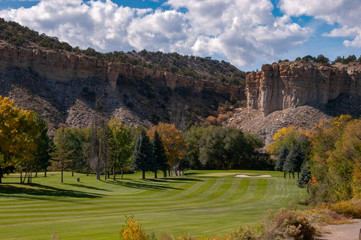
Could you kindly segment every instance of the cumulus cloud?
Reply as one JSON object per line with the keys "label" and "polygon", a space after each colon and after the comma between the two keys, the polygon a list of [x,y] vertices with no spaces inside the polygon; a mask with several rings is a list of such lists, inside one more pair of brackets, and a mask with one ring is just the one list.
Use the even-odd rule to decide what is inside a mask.
{"label": "cumulus cloud", "polygon": [[348,47],[361,47],[361,20],[360,16],[361,8],[361,4],[359,0],[326,0],[322,1],[306,0],[280,0],[279,5],[282,11],[289,15],[296,16],[306,15],[315,17],[317,19],[321,19],[330,24],[335,24],[338,26],[330,32],[325,34],[325,36],[334,37],[347,37],[354,38],[350,41],[346,39],[343,44]]}
{"label": "cumulus cloud", "polygon": [[51,36],[56,36],[63,41],[85,48],[90,46],[102,51],[109,51],[121,48],[128,49],[132,49],[127,40],[128,31],[128,27],[135,18],[141,17],[151,11],[151,9],[134,9],[127,7],[119,7],[114,3],[109,0],[105,2],[97,1],[92,1],[85,3],[81,0],[43,0],[38,4],[30,8],[25,8],[5,10],[0,10],[0,15],[6,19],[15,21],[41,32],[43,32]]}
{"label": "cumulus cloud", "polygon": [[145,49],[153,51],[161,50],[167,52],[177,51],[183,54],[206,55],[210,56],[214,55],[222,56],[238,66],[249,66],[257,60],[268,61],[274,61],[277,55],[285,52],[294,46],[301,44],[306,41],[311,32],[310,28],[302,27],[295,23],[286,15],[282,17],[276,17],[272,15],[273,6],[270,0],[209,0],[205,1],[193,0],[169,0],[165,3],[170,10],[139,9],[120,6],[109,0],[103,1],[92,0],[85,3],[81,0],[42,0],[39,4],[27,9],[23,8],[0,11],[0,16],[8,20],[12,20],[49,35],[56,36],[61,40],[85,48],[89,46],[101,51],[123,50],[127,51],[133,49],[140,50]]}

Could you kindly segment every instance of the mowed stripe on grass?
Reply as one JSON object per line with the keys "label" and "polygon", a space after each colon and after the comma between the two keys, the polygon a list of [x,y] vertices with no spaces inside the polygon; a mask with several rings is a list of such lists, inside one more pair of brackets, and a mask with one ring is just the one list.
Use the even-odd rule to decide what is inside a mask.
{"label": "mowed stripe on grass", "polygon": [[[42,177],[34,178],[31,186],[16,184],[17,178],[4,178],[5,184],[0,184],[0,239],[48,239],[54,228],[63,239],[119,239],[119,232],[126,215],[133,215],[141,222],[148,233],[154,232],[158,233],[165,232],[177,235],[190,233],[195,236],[204,236],[217,235],[230,232],[240,226],[253,224],[261,220],[264,213],[269,209],[277,209],[288,206],[291,201],[304,198],[305,190],[297,188],[294,179],[283,179],[281,174],[273,172],[253,171],[252,174],[271,174],[272,178],[236,178],[232,171],[191,171],[188,175],[180,177],[140,180],[140,174],[126,175],[124,180],[118,180],[97,181],[94,176],[86,176],[81,174],[71,177],[70,173],[66,173],[64,184],[59,183],[59,173],[54,173],[46,178]],[[234,173],[245,173],[245,171],[234,171]],[[80,177],[80,184],[75,180]]]}

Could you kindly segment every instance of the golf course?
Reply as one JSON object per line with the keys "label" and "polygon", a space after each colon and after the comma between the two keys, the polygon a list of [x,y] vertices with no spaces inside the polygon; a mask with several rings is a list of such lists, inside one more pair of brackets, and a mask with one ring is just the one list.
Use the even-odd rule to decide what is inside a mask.
{"label": "golf course", "polygon": [[[261,221],[266,210],[292,206],[297,208],[297,201],[306,198],[306,190],[296,187],[296,179],[284,179],[282,172],[231,170],[233,171],[187,171],[184,176],[154,179],[154,174],[150,173],[146,174],[147,179],[141,181],[141,173],[123,175],[125,180],[96,180],[94,175],[88,175],[76,173],[73,178],[68,171],[64,177],[64,183],[60,183],[60,173],[48,172],[48,177],[44,177],[43,173],[39,173],[37,178],[33,178],[32,184],[19,184],[18,175],[14,174],[5,177],[0,187],[0,239],[47,239],[55,231],[61,239],[119,239],[119,231],[125,220],[125,216],[133,215],[143,226],[147,233],[160,234],[164,232],[175,235],[212,236],[231,232],[237,229],[242,225],[251,225]],[[243,177],[235,177],[238,173]]]}

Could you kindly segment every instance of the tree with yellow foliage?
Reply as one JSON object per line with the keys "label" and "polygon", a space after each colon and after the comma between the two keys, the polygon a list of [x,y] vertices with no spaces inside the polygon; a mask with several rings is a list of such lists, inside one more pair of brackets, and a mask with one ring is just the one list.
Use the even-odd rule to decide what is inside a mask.
{"label": "tree with yellow foliage", "polygon": [[126,217],[126,224],[122,226],[120,233],[120,239],[123,240],[145,240],[149,239],[145,232],[143,228],[139,222],[133,217],[135,216],[129,216],[131,217]]}
{"label": "tree with yellow foliage", "polygon": [[273,142],[266,146],[268,153],[275,155],[278,155],[283,146],[287,147],[287,149],[291,149],[297,142],[301,134],[301,130],[300,129],[296,129],[292,126],[288,126],[290,127],[285,127],[280,129],[274,134],[273,138]]}
{"label": "tree with yellow foliage", "polygon": [[169,124],[160,122],[158,125],[154,126],[149,130],[148,129],[147,134],[152,140],[156,131],[157,131],[161,138],[166,154],[168,160],[168,164],[176,171],[176,169],[181,159],[185,159],[186,144],[181,130],[176,129],[175,124]]}
{"label": "tree with yellow foliage", "polygon": [[34,156],[36,149],[36,145],[34,140],[37,135],[38,127],[37,129],[36,115],[31,111],[23,110],[15,106],[15,103],[8,98],[0,96],[0,182],[4,174],[14,170],[17,166],[21,171],[25,170],[26,172],[30,171],[32,161],[34,160]]}

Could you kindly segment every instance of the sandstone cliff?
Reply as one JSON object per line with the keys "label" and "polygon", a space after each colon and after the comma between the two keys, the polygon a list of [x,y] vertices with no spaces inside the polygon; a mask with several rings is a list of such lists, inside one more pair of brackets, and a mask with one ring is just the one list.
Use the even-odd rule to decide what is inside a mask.
{"label": "sandstone cliff", "polygon": [[239,100],[245,99],[243,87],[229,84],[225,84],[193,78],[119,62],[110,62],[93,57],[66,51],[57,51],[33,45],[25,47],[17,47],[6,42],[0,40],[0,94],[14,99],[19,106],[28,109],[35,110],[48,121],[52,133],[61,122],[69,126],[84,127],[94,123],[96,119],[105,120],[111,117],[117,117],[128,124],[149,126],[158,121],[173,122],[180,128],[185,129],[188,124],[196,122],[207,116],[217,109],[218,104],[229,100],[232,96]]}
{"label": "sandstone cliff", "polygon": [[110,62],[84,55],[77,55],[76,53],[64,51],[58,52],[37,46],[33,48],[16,47],[4,41],[0,41],[0,72],[4,72],[7,68],[16,67],[27,69],[31,69],[40,76],[47,79],[53,79],[59,81],[68,81],[72,79],[79,79],[96,78],[102,81],[108,81],[114,90],[115,89],[119,78],[140,79],[145,79],[149,78],[162,82],[173,90],[177,87],[190,87],[199,92],[205,89],[211,89],[218,93],[235,95],[236,96],[242,94],[243,90],[240,86],[225,84],[203,80],[199,81],[190,77],[182,76],[170,73],[150,69],[125,63]]}
{"label": "sandstone cliff", "polygon": [[248,109],[258,109],[266,116],[274,111],[306,105],[306,104],[313,105],[326,104],[331,100],[333,100],[343,94],[354,97],[361,97],[361,66],[355,63],[348,65],[339,64],[333,65],[324,65],[316,63],[287,62],[283,63],[270,65],[267,64],[262,66],[262,71],[258,72],[251,72],[247,74],[247,80],[246,85]]}
{"label": "sandstone cliff", "polygon": [[270,143],[275,132],[279,129],[285,127],[292,126],[304,128],[312,128],[317,121],[324,120],[330,120],[336,116],[343,114],[349,114],[355,117],[360,117],[361,111],[361,65],[355,62],[347,65],[342,64],[328,65],[323,65],[318,63],[298,62],[286,62],[272,65],[267,64],[262,66],[262,71],[247,73],[246,80],[247,108],[238,108],[232,115],[222,123],[223,126],[240,128],[244,131],[254,134],[262,138],[266,144]]}

